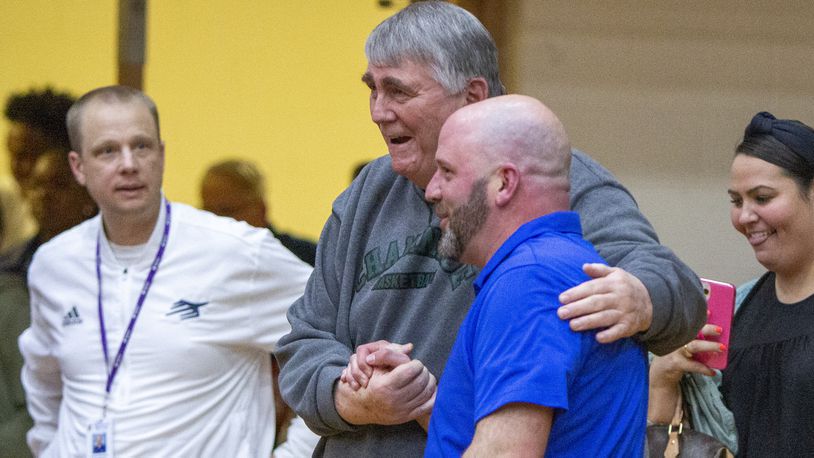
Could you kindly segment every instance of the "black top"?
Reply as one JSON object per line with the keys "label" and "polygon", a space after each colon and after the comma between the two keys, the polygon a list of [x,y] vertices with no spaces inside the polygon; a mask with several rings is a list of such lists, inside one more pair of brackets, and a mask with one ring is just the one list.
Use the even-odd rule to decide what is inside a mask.
{"label": "black top", "polygon": [[727,368],[723,372],[721,391],[728,407],[733,412],[739,437],[739,457],[814,457],[814,295],[794,304],[783,304],[777,299],[774,274],[770,272],[760,279],[742,305],[734,320]]}
{"label": "black top", "polygon": [[286,233],[278,232],[269,224],[268,227],[273,234],[281,243],[285,247],[300,259],[313,267],[315,265],[316,249],[316,244],[311,241],[299,238]]}

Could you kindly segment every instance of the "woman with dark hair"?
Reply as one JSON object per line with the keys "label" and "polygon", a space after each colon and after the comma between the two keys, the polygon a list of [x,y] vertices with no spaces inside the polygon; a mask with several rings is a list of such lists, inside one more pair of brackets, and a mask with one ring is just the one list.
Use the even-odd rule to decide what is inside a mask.
{"label": "woman with dark hair", "polygon": [[[727,368],[723,370],[720,386],[709,399],[723,402],[732,414],[738,435],[737,448],[739,456],[814,456],[814,186],[814,129],[797,121],[777,119],[769,113],[762,112],[755,115],[745,132],[743,142],[737,147],[730,174],[731,221],[734,227],[745,236],[757,259],[768,271],[757,281],[738,291],[739,305],[733,324]],[[669,423],[675,410],[680,385],[709,383],[709,379],[694,374],[715,375],[712,369],[692,359],[694,353],[723,351],[717,342],[694,340],[673,353],[653,360],[651,367],[649,421],[653,423]],[[701,331],[707,335],[717,335],[715,327],[708,325]],[[697,420],[714,422],[719,419],[702,418]]]}

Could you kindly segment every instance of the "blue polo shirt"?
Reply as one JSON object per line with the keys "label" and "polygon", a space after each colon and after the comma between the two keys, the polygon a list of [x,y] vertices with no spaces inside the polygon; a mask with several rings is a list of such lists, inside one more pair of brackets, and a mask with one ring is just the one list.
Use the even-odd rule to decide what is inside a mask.
{"label": "blue polo shirt", "polygon": [[497,251],[480,273],[474,284],[476,298],[460,329],[440,383],[429,429],[426,456],[460,456],[471,443],[477,422],[509,403],[530,403],[553,408],[555,413],[545,456],[555,457],[622,457],[641,456],[644,449],[647,401],[647,366],[644,348],[632,339],[623,339],[610,344],[597,344],[595,332],[574,332],[556,314],[560,293],[589,279],[582,270],[583,263],[605,263],[592,246],[583,239],[578,215],[573,212],[557,212],[533,220],[520,227]]}

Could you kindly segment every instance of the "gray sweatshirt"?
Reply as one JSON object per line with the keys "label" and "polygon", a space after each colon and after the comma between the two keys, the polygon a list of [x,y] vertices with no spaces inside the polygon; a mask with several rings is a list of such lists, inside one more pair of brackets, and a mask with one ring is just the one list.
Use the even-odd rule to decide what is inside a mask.
{"label": "gray sweatshirt", "polygon": [[[314,456],[422,456],[427,435],[415,421],[393,426],[371,425],[357,426],[346,423],[335,410],[333,386],[357,346],[382,339],[397,343],[414,343],[413,358],[421,361],[439,380],[460,324],[475,296],[471,286],[478,268],[438,258],[435,247],[441,233],[431,205],[423,199],[423,190],[392,171],[389,155],[370,163],[346,191],[337,198],[319,241],[315,268],[303,297],[294,303],[287,314],[293,330],[281,339],[276,353],[281,362],[280,387],[284,399],[322,439]],[[574,150],[571,171],[571,205],[580,215],[584,234],[609,264],[619,266],[638,277],[648,289],[654,306],[652,328],[640,337],[651,352],[664,353],[690,340],[705,321],[705,303],[697,276],[670,251],[659,243],[654,230],[641,213],[629,192],[605,169],[582,152]]]}

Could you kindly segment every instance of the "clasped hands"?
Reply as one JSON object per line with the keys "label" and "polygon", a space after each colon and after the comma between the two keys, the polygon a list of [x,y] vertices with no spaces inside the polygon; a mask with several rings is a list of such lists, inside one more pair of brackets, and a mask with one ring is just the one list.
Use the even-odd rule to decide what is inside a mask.
{"label": "clasped hands", "polygon": [[381,340],[359,346],[351,357],[336,386],[336,402],[339,413],[348,422],[354,424],[373,424],[394,425],[416,420],[426,429],[435,399],[437,381],[435,377],[419,360],[411,359],[409,355],[413,348],[411,343],[400,345]]}
{"label": "clasped hands", "polygon": [[[416,420],[426,429],[435,399],[437,380],[420,361],[411,359],[412,344],[397,344],[381,340],[359,346],[340,376],[335,389],[335,400],[338,412],[348,423],[394,425]],[[571,330],[580,331],[603,328],[596,337],[600,343],[608,343],[648,330],[652,321],[653,307],[644,284],[636,277],[622,269],[600,264],[585,264],[582,269],[591,279],[562,293],[559,298],[563,305],[557,311],[559,318],[570,321]]]}

